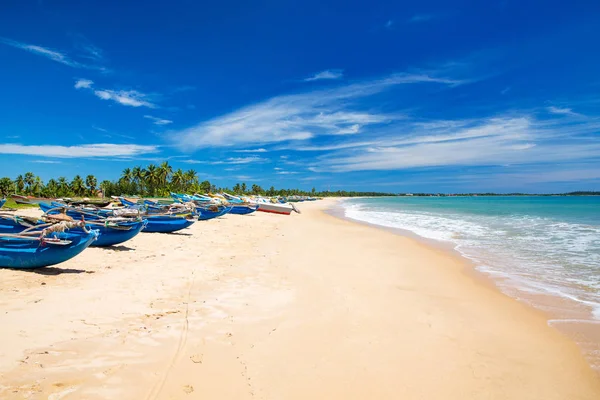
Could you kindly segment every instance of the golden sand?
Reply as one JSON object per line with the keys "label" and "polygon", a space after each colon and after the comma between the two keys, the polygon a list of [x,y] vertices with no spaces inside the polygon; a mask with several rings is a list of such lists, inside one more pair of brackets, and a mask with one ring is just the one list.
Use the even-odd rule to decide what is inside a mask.
{"label": "golden sand", "polygon": [[338,219],[320,211],[331,202],[301,203],[302,215],[283,216],[259,213],[248,216],[233,215],[193,224],[191,228],[176,234],[143,234],[113,249],[91,248],[67,263],[37,271],[0,270],[0,399],[301,399],[561,399],[600,399],[600,381],[586,363],[576,345],[546,323],[545,317],[472,277],[462,259],[447,252],[386,231]]}

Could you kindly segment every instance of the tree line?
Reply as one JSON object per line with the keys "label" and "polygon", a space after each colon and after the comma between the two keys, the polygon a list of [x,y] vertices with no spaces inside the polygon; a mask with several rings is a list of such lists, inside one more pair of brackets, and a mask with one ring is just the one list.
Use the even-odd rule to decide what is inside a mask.
{"label": "tree line", "polygon": [[70,181],[65,177],[51,179],[45,184],[41,178],[30,172],[18,176],[13,180],[8,177],[0,178],[0,195],[3,197],[14,194],[53,198],[60,197],[97,197],[101,189],[105,197],[111,196],[130,195],[153,197],[168,197],[170,192],[191,193],[227,192],[242,195],[289,196],[293,195],[322,197],[335,196],[351,197],[360,196],[384,196],[392,194],[376,192],[338,191],[318,191],[314,188],[310,191],[298,189],[276,189],[273,185],[267,189],[255,184],[248,187],[246,183],[236,183],[231,189],[227,187],[217,187],[208,180],[200,181],[198,173],[192,169],[185,171],[178,169],[174,170],[170,164],[166,161],[158,165],[152,164],[144,167],[125,168],[117,180],[104,180],[98,185],[97,178],[93,175],[87,175],[84,180],[79,174]]}

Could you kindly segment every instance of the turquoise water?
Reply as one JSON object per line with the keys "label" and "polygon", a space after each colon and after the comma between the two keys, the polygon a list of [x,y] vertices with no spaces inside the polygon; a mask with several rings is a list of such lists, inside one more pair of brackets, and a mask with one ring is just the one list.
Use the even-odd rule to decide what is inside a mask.
{"label": "turquoise water", "polygon": [[[565,321],[576,321],[596,324],[600,323],[600,197],[481,197],[406,197],[355,199],[343,202],[343,206],[346,217],[383,226],[411,231],[420,236],[449,243],[463,255],[473,261],[479,270],[493,277],[502,290],[511,295],[552,313]],[[550,297],[561,301],[547,301]]]}

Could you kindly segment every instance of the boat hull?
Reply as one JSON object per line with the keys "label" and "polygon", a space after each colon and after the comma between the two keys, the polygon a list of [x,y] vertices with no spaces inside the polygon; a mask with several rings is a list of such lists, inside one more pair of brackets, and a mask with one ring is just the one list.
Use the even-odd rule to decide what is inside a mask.
{"label": "boat hull", "polygon": [[58,245],[44,244],[36,240],[30,240],[19,238],[0,237],[0,267],[8,268],[25,269],[39,268],[58,264],[68,260],[76,256],[88,247],[97,237],[97,232],[93,231],[88,233],[71,233],[65,232],[57,234],[54,237],[71,241],[69,245]]}
{"label": "boat hull", "polygon": [[290,205],[283,204],[267,203],[258,203],[258,211],[277,214],[284,215],[290,215],[294,208]]}
{"label": "boat hull", "polygon": [[199,220],[207,220],[219,217],[226,214],[230,211],[230,208],[221,206],[220,208],[219,206],[219,211],[213,211],[200,207],[196,208],[199,213],[198,221]]}
{"label": "boat hull", "polygon": [[229,212],[230,214],[245,215],[250,214],[256,211],[258,207],[259,206],[238,205],[234,205]]}
{"label": "boat hull", "polygon": [[195,221],[194,219],[190,219],[183,217],[161,216],[147,216],[147,220],[148,222],[146,226],[142,231],[144,232],[157,233],[168,233],[178,231],[186,228],[192,225]]}
{"label": "boat hull", "polygon": [[[104,247],[116,245],[128,241],[140,233],[146,224],[146,220],[139,221],[119,223],[120,229],[111,228],[111,227],[91,225],[87,227],[99,230],[99,238],[91,244],[91,247]],[[125,231],[124,227],[128,228]]]}

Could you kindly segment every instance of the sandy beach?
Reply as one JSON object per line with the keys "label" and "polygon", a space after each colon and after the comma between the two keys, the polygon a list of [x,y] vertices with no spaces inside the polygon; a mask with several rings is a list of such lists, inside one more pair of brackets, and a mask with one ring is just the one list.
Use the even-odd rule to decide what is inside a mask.
{"label": "sandy beach", "polygon": [[548,325],[544,315],[500,293],[496,288],[475,276],[462,258],[445,251],[393,233],[337,218],[322,212],[336,200],[299,204],[302,214],[289,217],[259,213],[246,216],[229,215],[214,220],[197,222],[190,228],[175,234],[141,234],[120,246],[104,249],[92,247],[74,259],[54,267],[32,271],[0,270],[0,399],[8,399],[406,399],[600,399],[600,380],[588,365],[575,343]]}

